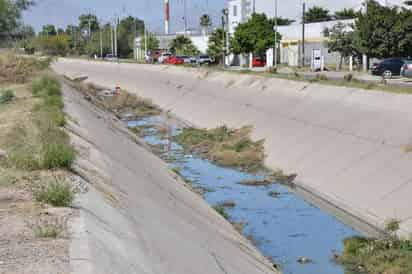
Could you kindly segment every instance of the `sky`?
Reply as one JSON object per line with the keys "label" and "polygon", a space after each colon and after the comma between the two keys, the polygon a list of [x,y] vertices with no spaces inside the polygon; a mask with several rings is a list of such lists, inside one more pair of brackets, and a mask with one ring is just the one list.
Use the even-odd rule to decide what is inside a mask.
{"label": "sky", "polygon": [[[144,20],[149,27],[150,31],[159,32],[163,32],[164,8],[164,0],[59,0],[36,0],[37,4],[24,14],[25,23],[32,25],[38,32],[44,24],[53,24],[59,27],[64,27],[69,24],[76,24],[79,15],[85,13],[93,13],[97,15],[99,19],[105,22],[112,20],[116,16],[124,16],[131,15]],[[199,24],[199,18],[201,14],[207,13],[211,15],[214,23],[219,25],[221,9],[224,8],[226,0],[186,0],[187,4],[188,18],[188,24],[190,28],[197,28]],[[332,11],[344,8],[356,8],[360,6],[361,0],[305,0],[309,8],[314,5],[324,6]],[[278,8],[279,16],[298,19],[302,11],[300,11],[303,0],[279,0]],[[184,15],[183,0],[170,0],[171,12],[171,31],[181,31],[183,28],[183,17]],[[256,0],[256,6],[257,10],[267,9],[273,14],[274,0]],[[391,3],[398,3],[402,0],[387,0]]]}

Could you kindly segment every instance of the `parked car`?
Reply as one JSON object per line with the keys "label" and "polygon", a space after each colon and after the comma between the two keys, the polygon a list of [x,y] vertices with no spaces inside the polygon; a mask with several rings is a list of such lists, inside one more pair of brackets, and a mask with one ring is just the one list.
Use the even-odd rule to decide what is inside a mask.
{"label": "parked car", "polygon": [[192,58],[188,56],[177,56],[177,57],[182,59],[184,62],[184,64],[191,64],[192,60]]}
{"label": "parked car", "polygon": [[165,59],[165,63],[167,64],[174,65],[180,65],[184,64],[184,60],[181,57],[177,56],[170,56],[169,58]]}
{"label": "parked car", "polygon": [[159,56],[158,61],[158,63],[165,63],[165,59],[166,60],[173,55],[170,53],[163,53]]}
{"label": "parked car", "polygon": [[409,59],[405,60],[404,64],[401,69],[401,76],[409,78],[412,78],[412,59]]}
{"label": "parked car", "polygon": [[408,59],[404,58],[389,58],[384,60],[379,63],[375,63],[372,68],[372,74],[374,75],[378,75],[389,79],[393,77],[394,76],[399,76],[401,73],[401,69],[404,65],[406,60]]}
{"label": "parked car", "polygon": [[212,57],[211,59],[208,55],[200,55],[198,56],[197,56],[196,60],[196,64],[201,65],[205,65],[205,64],[209,65],[213,63]]}
{"label": "parked car", "polygon": [[111,61],[117,61],[118,59],[115,55],[111,54],[107,54],[104,59],[104,60]]}
{"label": "parked car", "polygon": [[253,67],[265,67],[266,65],[266,60],[264,58],[257,56],[252,59],[252,63]]}

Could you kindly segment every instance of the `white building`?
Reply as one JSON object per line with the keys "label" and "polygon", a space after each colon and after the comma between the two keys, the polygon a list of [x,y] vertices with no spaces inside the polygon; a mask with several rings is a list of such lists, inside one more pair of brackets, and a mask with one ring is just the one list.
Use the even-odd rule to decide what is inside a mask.
{"label": "white building", "polygon": [[[305,29],[305,64],[310,64],[314,50],[321,53],[325,61],[325,65],[335,65],[339,59],[339,55],[335,53],[329,53],[325,45],[328,38],[324,29],[330,29],[340,21],[325,22],[306,24]],[[235,30],[239,23],[246,22],[254,11],[258,13],[264,13],[270,18],[274,18],[274,1],[270,0],[227,0],[228,16],[228,30],[230,35],[234,34]],[[302,59],[302,25],[298,23],[288,26],[279,26],[278,31],[282,34],[282,39],[280,45],[280,62],[286,64],[293,66],[297,66]],[[406,7],[405,3],[409,0],[377,0],[383,5],[397,5]],[[246,58],[241,58],[231,55],[226,62],[231,65],[242,65]],[[299,13],[299,5],[295,5],[291,2],[301,3],[301,1],[292,1],[288,4],[282,1],[278,1],[280,7],[294,7]],[[364,0],[351,0],[351,7],[357,9],[362,9]],[[353,20],[341,20],[346,24],[353,23]],[[288,17],[279,12],[278,17]]]}

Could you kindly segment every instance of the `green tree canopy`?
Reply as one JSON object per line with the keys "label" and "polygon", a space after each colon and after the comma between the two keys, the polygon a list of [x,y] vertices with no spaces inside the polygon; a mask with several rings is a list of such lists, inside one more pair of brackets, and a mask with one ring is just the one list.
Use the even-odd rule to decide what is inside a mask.
{"label": "green tree canopy", "polygon": [[329,40],[326,44],[330,52],[340,52],[340,64],[342,66],[343,58],[351,56],[359,56],[360,54],[356,46],[354,37],[355,35],[352,25],[341,23],[337,23],[333,28],[329,30]]}
{"label": "green tree canopy", "polygon": [[91,32],[95,32],[95,31],[99,30],[99,23],[96,15],[90,14],[83,14],[79,16],[79,26],[80,30],[87,29],[89,29],[89,23],[90,21],[90,26]]}
{"label": "green tree canopy", "polygon": [[412,11],[401,9],[395,6],[391,7],[381,6],[377,1],[371,0],[366,1],[367,9],[365,13],[360,13],[356,22],[356,29],[355,36],[357,49],[362,53],[366,54],[371,57],[381,58],[411,56],[412,54]]}
{"label": "green tree canopy", "polygon": [[[296,21],[292,19],[287,18],[279,17],[278,16],[277,21],[278,26],[283,26],[290,25]],[[275,25],[275,18],[271,18],[273,19],[270,19],[273,25]]]}
{"label": "green tree canopy", "polygon": [[[250,19],[246,22],[239,24],[235,31],[234,36],[231,40],[231,50],[235,53],[252,53],[260,55],[264,55],[268,48],[274,47],[275,43],[275,33],[273,30],[273,20],[268,19],[265,14],[254,13]],[[281,35],[278,32],[277,38],[279,42],[281,38]]]}
{"label": "green tree canopy", "polygon": [[208,44],[207,54],[212,57],[216,60],[221,60],[219,61],[223,63],[223,51],[226,44],[226,42],[224,38],[224,32],[222,28],[217,28],[210,34]]}
{"label": "green tree canopy", "polygon": [[343,10],[337,11],[335,13],[333,17],[338,20],[351,19],[353,19],[357,17],[358,13],[354,9],[350,8],[351,9],[344,8]]}
{"label": "green tree canopy", "polygon": [[51,24],[47,24],[49,25],[44,25],[42,28],[42,32],[41,30],[40,35],[45,36],[55,36],[57,33],[57,31],[55,26]]}
{"label": "green tree canopy", "polygon": [[141,47],[144,48],[145,46],[145,39],[147,39],[147,50],[151,50],[158,49],[160,41],[156,38],[155,34],[151,33],[149,33],[145,36],[143,36],[140,43],[141,43]]}
{"label": "green tree canopy", "polygon": [[203,14],[200,18],[200,26],[203,28],[209,28],[212,24],[212,22],[210,16],[207,14]]}
{"label": "green tree canopy", "polygon": [[172,53],[176,55],[187,55],[191,56],[195,55],[199,53],[198,49],[195,47],[190,38],[187,37],[182,35],[178,35],[175,39],[172,40],[169,46]]}
{"label": "green tree canopy", "polygon": [[0,37],[6,37],[12,34],[21,24],[21,15],[22,11],[28,9],[35,2],[26,0],[0,0]]}
{"label": "green tree canopy", "polygon": [[136,17],[128,16],[120,21],[118,28],[118,52],[121,57],[130,57],[133,53],[134,43],[134,39],[138,36],[142,35],[144,31],[144,22]]}
{"label": "green tree canopy", "polygon": [[56,56],[63,56],[67,55],[70,49],[69,45],[69,41],[70,37],[66,35],[58,35],[53,36],[40,36],[33,40],[34,47],[38,50],[41,51],[46,54]]}
{"label": "green tree canopy", "polygon": [[328,21],[332,20],[332,16],[330,15],[330,11],[327,9],[323,8],[319,6],[313,6],[312,8],[308,9],[305,13],[304,18],[306,23],[310,23],[319,22]]}

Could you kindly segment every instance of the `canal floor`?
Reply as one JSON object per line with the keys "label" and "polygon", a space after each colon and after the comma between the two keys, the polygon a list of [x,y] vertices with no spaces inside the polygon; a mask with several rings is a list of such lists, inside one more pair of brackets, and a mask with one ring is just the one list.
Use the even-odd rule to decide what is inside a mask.
{"label": "canal floor", "polygon": [[[159,116],[126,122],[130,128],[144,126],[143,138],[150,145],[160,148],[159,156],[169,163],[171,169],[178,170],[180,174],[185,180],[190,181],[194,188],[200,188],[205,190],[203,196],[212,206],[220,204],[225,201],[234,202],[235,206],[225,209],[231,222],[244,223],[243,234],[250,238],[264,255],[272,259],[281,269],[284,274],[344,274],[345,270],[342,266],[333,261],[334,255],[340,253],[342,249],[342,242],[345,238],[356,235],[361,235],[356,230],[342,223],[333,216],[325,212],[301,198],[286,186],[279,184],[274,184],[267,186],[246,186],[238,183],[245,180],[258,180],[263,178],[263,173],[254,174],[240,171],[235,169],[222,167],[194,155],[186,154],[182,147],[158,133],[157,128],[166,124],[171,128],[171,135],[176,134],[180,131],[182,125],[169,124],[164,117]],[[308,262],[304,263],[300,262],[299,258],[305,258]]]}

